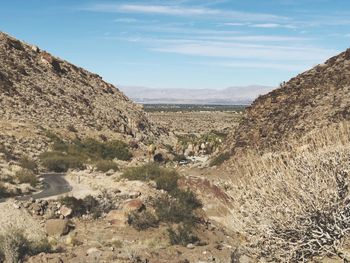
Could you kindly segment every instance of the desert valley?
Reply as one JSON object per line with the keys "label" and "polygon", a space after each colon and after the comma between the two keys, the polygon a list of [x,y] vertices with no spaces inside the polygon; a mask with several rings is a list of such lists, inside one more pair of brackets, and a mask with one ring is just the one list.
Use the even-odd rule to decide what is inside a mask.
{"label": "desert valley", "polygon": [[317,262],[340,262],[349,258],[350,248],[347,237],[350,227],[348,176],[349,154],[349,90],[350,52],[346,51],[306,72],[296,76],[279,88],[257,99],[247,108],[203,109],[199,107],[152,107],[145,108],[132,102],[115,87],[103,81],[101,77],[58,58],[35,46],[27,44],[1,32],[0,36],[1,140],[1,194],[0,255],[7,262],[132,262],[292,262],[313,260]]}

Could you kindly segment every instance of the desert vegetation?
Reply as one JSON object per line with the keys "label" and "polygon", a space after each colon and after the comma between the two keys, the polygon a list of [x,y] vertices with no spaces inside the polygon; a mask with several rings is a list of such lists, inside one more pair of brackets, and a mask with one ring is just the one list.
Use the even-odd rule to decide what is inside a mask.
{"label": "desert vegetation", "polygon": [[229,160],[231,156],[229,152],[223,152],[225,153],[221,153],[213,158],[210,163],[210,166],[215,166],[223,164],[225,161]]}
{"label": "desert vegetation", "polygon": [[[198,240],[193,231],[199,219],[198,218],[195,213],[196,209],[201,208],[202,204],[197,198],[193,192],[188,189],[187,190],[183,190],[178,187],[179,174],[174,170],[160,167],[156,164],[152,163],[142,166],[129,169],[121,176],[130,180],[151,181],[155,181],[158,189],[166,191],[164,195],[154,201],[155,214],[147,210],[140,213],[134,213],[130,214],[128,220],[129,224],[139,230],[143,230],[152,227],[157,227],[159,223],[165,223],[169,225],[168,231],[170,240],[172,244],[186,245],[192,241],[198,241]],[[177,225],[177,227],[173,229],[173,225]]]}
{"label": "desert vegetation", "polygon": [[51,251],[51,247],[49,243],[48,243],[46,239],[39,241],[34,242],[27,239],[24,235],[22,229],[12,228],[8,228],[6,232],[0,235],[0,260],[4,260],[5,262],[14,263],[20,262],[25,256],[29,256],[38,254],[42,252],[46,252],[46,253]]}
{"label": "desert vegetation", "polygon": [[40,155],[40,159],[43,165],[48,169],[57,172],[66,172],[69,168],[78,169],[83,169],[85,164],[90,163],[95,164],[98,170],[103,171],[107,171],[111,169],[116,170],[117,166],[111,161],[114,159],[125,160],[129,160],[132,156],[126,143],[117,140],[101,142],[91,138],[89,138],[82,140],[77,139],[68,142],[64,141],[54,134],[48,132],[48,136],[53,142],[52,151],[45,152]]}
{"label": "desert vegetation", "polygon": [[[336,255],[342,258],[350,258],[342,249],[343,240],[350,232],[350,194],[348,186],[350,182],[349,171],[349,161],[350,130],[347,122],[317,133],[311,134],[305,139],[302,147],[293,147],[289,145],[292,150],[276,153],[266,153],[262,156],[257,153],[251,152],[242,153],[238,162],[232,161],[234,182],[232,181],[230,192],[232,196],[232,227],[249,238],[249,246],[253,254],[273,261],[292,262],[307,261],[314,256]],[[301,145],[299,141],[296,145]]]}
{"label": "desert vegetation", "polygon": [[74,196],[65,196],[60,198],[59,200],[60,204],[61,204],[71,209],[72,209],[72,215],[75,216],[79,217],[83,215],[90,214],[94,219],[98,218],[104,213],[108,212],[110,209],[110,207],[103,207],[103,205],[94,197],[90,195],[88,195],[82,199],[73,197]]}

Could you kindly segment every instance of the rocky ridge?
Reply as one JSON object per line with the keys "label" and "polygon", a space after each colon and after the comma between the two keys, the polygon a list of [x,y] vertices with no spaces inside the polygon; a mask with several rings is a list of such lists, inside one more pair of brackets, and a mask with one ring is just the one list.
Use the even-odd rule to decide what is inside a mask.
{"label": "rocky ridge", "polygon": [[[27,44],[0,32],[0,124],[4,130],[0,137],[2,142],[11,146],[18,145],[23,148],[29,148],[28,153],[40,151],[47,147],[44,133],[48,130],[63,134],[73,132],[82,137],[97,137],[102,136],[109,139],[135,139],[141,142],[161,135],[160,130],[150,122],[140,106],[133,103],[113,85],[103,81],[101,77],[58,58],[34,46]],[[33,131],[25,136],[16,133],[16,126],[23,126],[19,129],[24,131],[28,128]],[[38,147],[34,141],[40,142]]]}
{"label": "rocky ridge", "polygon": [[313,68],[293,78],[287,82],[281,84],[281,87],[271,92],[256,99],[250,107],[246,110],[246,115],[235,132],[231,134],[229,142],[231,149],[237,150],[237,148],[256,148],[262,150],[279,148],[284,142],[298,140],[307,133],[317,130],[332,124],[350,120],[350,48],[348,50],[327,60],[324,64],[320,64]]}

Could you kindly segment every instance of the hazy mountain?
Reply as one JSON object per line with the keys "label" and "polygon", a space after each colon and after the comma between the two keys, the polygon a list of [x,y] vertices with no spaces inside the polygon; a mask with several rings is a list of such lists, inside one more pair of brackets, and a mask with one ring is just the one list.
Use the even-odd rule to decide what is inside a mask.
{"label": "hazy mountain", "polygon": [[141,103],[162,103],[185,104],[249,104],[260,95],[266,94],[274,88],[267,86],[251,85],[253,86],[235,87],[230,87],[222,90],[204,89],[156,89],[143,87],[123,86],[119,87],[126,95],[135,101]]}

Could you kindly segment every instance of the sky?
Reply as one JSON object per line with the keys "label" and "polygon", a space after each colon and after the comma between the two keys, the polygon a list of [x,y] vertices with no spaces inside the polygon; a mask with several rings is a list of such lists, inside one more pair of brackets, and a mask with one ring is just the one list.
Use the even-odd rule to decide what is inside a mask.
{"label": "sky", "polygon": [[275,86],[343,51],[349,47],[350,35],[350,1],[346,0],[213,0],[209,1],[197,0],[104,1],[60,0],[1,0],[0,30],[26,42],[35,44],[59,57],[98,74],[105,80],[117,85],[162,88],[221,89],[232,86],[259,85]]}

